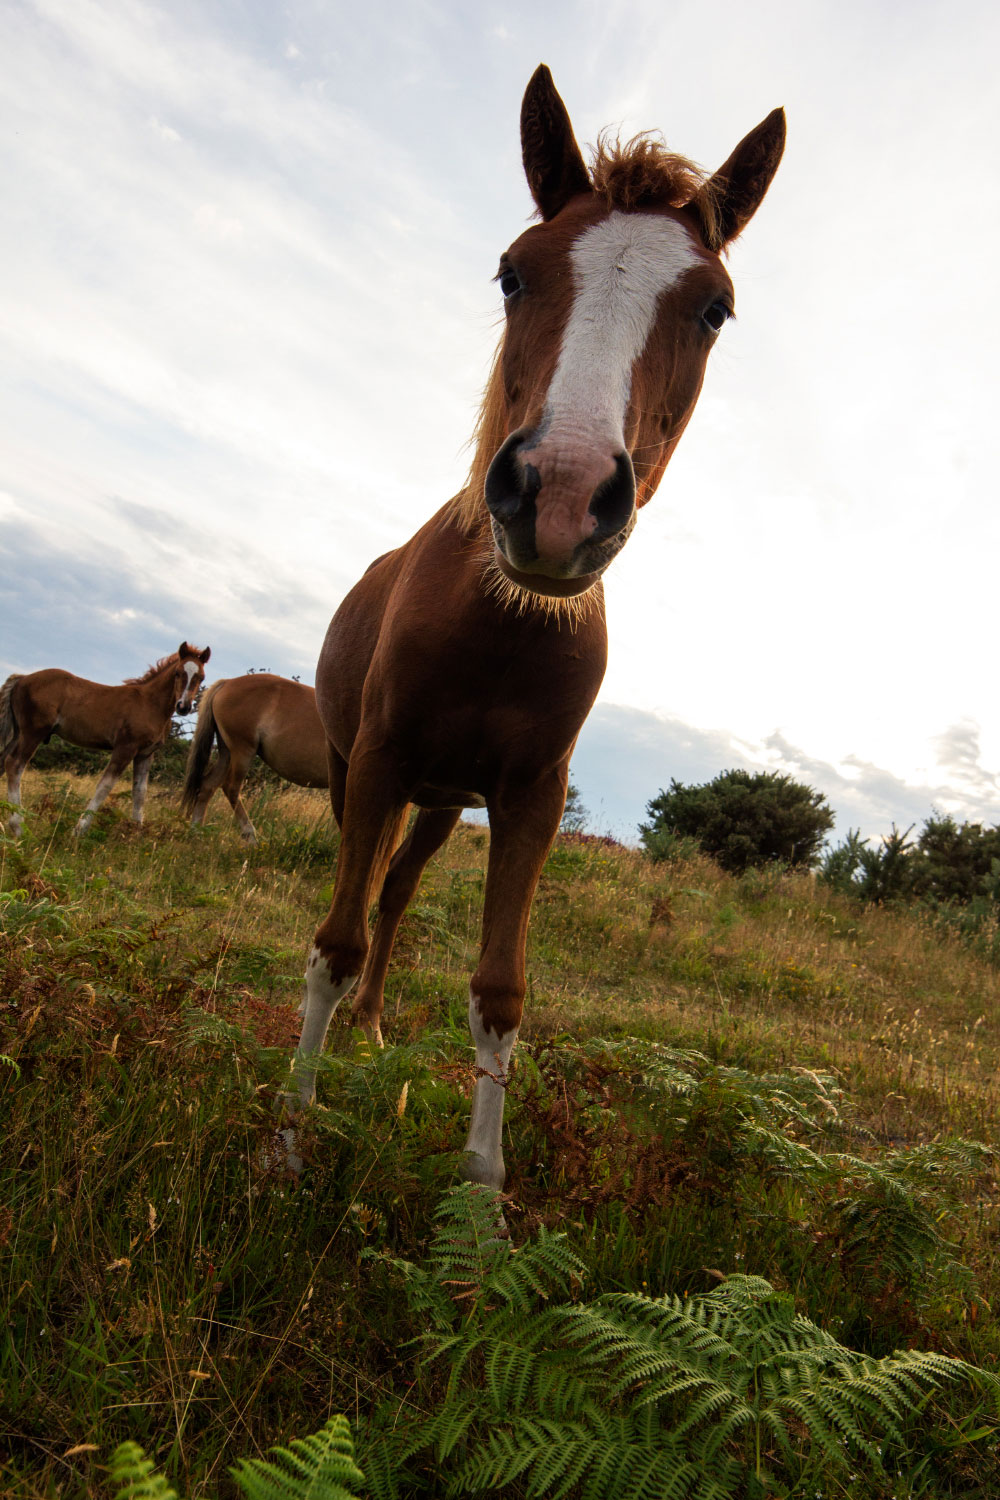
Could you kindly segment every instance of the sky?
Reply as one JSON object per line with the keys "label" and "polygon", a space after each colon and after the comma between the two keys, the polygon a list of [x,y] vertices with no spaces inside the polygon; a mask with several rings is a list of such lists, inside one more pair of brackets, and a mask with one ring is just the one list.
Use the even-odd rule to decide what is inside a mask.
{"label": "sky", "polygon": [[835,839],[857,826],[872,837],[942,811],[988,823],[1000,821],[1000,704],[994,690],[1000,311],[989,268],[997,241],[1000,10],[984,2],[720,0],[710,10],[687,0],[516,0],[500,9],[455,0],[349,5],[319,0],[7,0],[0,8],[0,181],[0,675],[58,664],[95,680],[120,681],[187,639],[212,646],[211,672],[228,677],[257,666],[310,680],[329,616],[371,559],[403,541],[463,483],[474,416],[500,327],[496,258],[531,217],[517,134],[521,94],[537,63],[548,62],[584,146],[608,124],[626,135],[650,127],[711,170],[777,104],[788,111],[788,150],[765,203],[729,257],[738,313],[714,349],[700,405],[656,495],[606,579],[611,664],[571,772],[596,829],[633,839],[647,801],[671,780],[704,781],[733,765],[779,770],[824,791],[837,815]]}

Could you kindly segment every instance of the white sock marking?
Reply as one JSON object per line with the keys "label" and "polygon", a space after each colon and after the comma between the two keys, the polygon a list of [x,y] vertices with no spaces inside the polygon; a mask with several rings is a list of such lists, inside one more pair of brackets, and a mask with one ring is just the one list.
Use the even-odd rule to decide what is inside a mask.
{"label": "white sock marking", "polygon": [[473,1096],[469,1135],[464,1149],[472,1158],[466,1166],[466,1175],[471,1179],[499,1189],[504,1185],[505,1169],[502,1152],[502,1132],[506,1076],[512,1050],[517,1037],[517,1028],[500,1036],[486,1029],[481,1019],[479,998],[470,992],[469,1023],[476,1049],[476,1066],[484,1072],[477,1080]]}
{"label": "white sock marking", "polygon": [[147,792],[149,773],[149,762],[145,761],[141,767],[133,769],[132,808],[132,820],[140,825],[143,821],[144,804]]}
{"label": "white sock marking", "polygon": [[93,815],[101,806],[117,780],[117,774],[108,770],[99,779],[93,795],[91,799],[74,828],[74,835],[78,835],[84,832],[91,822]]}
{"label": "white sock marking", "polygon": [[[323,1049],[330,1023],[340,1001],[356,982],[357,976],[348,976],[336,983],[332,980],[328,961],[314,946],[307,963],[303,1026],[293,1065],[294,1082],[297,1089],[299,1105],[306,1106],[315,1101],[316,1062]],[[294,1095],[289,1095],[289,1104],[294,1105]]]}
{"label": "white sock marking", "polygon": [[[8,786],[7,801],[17,808],[21,807],[20,783],[24,768],[8,780]],[[22,830],[23,823],[19,812],[12,812],[8,821],[8,831],[13,837],[18,837]]]}

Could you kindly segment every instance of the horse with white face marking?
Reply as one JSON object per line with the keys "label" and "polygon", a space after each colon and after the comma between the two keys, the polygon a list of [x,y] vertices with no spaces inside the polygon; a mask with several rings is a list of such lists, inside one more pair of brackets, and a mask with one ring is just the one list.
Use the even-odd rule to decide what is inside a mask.
{"label": "horse with white face marking", "polygon": [[[256,843],[256,831],[240,795],[255,755],[279,776],[301,787],[328,787],[326,737],[318,715],[314,688],[272,673],[257,672],[230,679],[219,679],[202,695],[182,793],[182,808],[191,814],[192,827],[202,823],[211,798],[220,786],[230,803],[245,841]],[[212,747],[218,747],[217,759],[211,761]]]}
{"label": "horse with white face marking", "polygon": [[[10,676],[0,689],[0,754],[7,774],[7,801],[20,808],[20,777],[39,745],[55,734],[73,744],[90,749],[110,749],[111,758],[73,832],[82,834],[126,767],[132,765],[132,821],[142,823],[151,757],[157,746],[166,741],[173,713],[186,714],[193,708],[203,681],[211,648],[200,650],[183,641],[177,652],[162,659],[139,678],[127,679],[120,687],[94,683],[57,668]],[[17,810],[9,818],[8,831],[16,837],[21,833],[22,819]]]}
{"label": "horse with white face marking", "polygon": [[[742,142],[711,179],[649,138],[599,146],[589,172],[547,68],[539,68],[528,86],[520,116],[524,167],[540,217],[501,257],[499,276],[507,323],[485,395],[469,482],[407,544],[375,562],[341,605],[329,628],[317,670],[317,703],[328,740],[331,799],[342,837],[332,908],[317,932],[307,968],[305,1018],[294,1070],[299,1104],[314,1099],[316,1061],[338,1002],[357,984],[352,1014],[379,1043],[384,981],[395,931],[425,865],[468,807],[487,807],[491,830],[481,954],[471,981],[469,1014],[478,1070],[467,1149],[467,1176],[499,1188],[505,1179],[501,1140],[505,1076],[522,1015],[529,906],[563,809],[570,756],[603,677],[607,648],[601,575],[628,538],[693,411],[714,339],[733,310],[733,287],[718,254],[746,226],[767,190],[783,151],[784,115],[776,110]],[[378,921],[370,944],[367,908],[378,894]],[[396,848],[411,803],[419,810],[406,839]]]}

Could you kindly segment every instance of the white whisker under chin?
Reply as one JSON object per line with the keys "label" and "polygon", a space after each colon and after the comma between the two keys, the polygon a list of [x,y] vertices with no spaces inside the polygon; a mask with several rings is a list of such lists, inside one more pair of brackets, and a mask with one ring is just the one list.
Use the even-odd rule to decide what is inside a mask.
{"label": "white whisker under chin", "polygon": [[494,560],[491,547],[488,557],[484,557],[482,578],[485,592],[505,607],[520,615],[538,612],[558,625],[565,622],[571,631],[589,618],[595,609],[604,615],[604,600],[599,578],[586,590],[578,594],[567,596],[541,594],[519,584],[504,574]]}

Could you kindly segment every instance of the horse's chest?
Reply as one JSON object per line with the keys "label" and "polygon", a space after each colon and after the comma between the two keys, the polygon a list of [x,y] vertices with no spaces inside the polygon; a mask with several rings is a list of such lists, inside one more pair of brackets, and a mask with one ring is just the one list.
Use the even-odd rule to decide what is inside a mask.
{"label": "horse's chest", "polygon": [[413,711],[402,715],[390,732],[404,783],[412,789],[411,800],[425,808],[482,807],[490,789],[511,775],[529,781],[568,754],[590,706],[590,697],[563,702],[554,688],[546,695],[498,682],[485,689],[482,684],[466,697],[455,695],[411,705]]}

